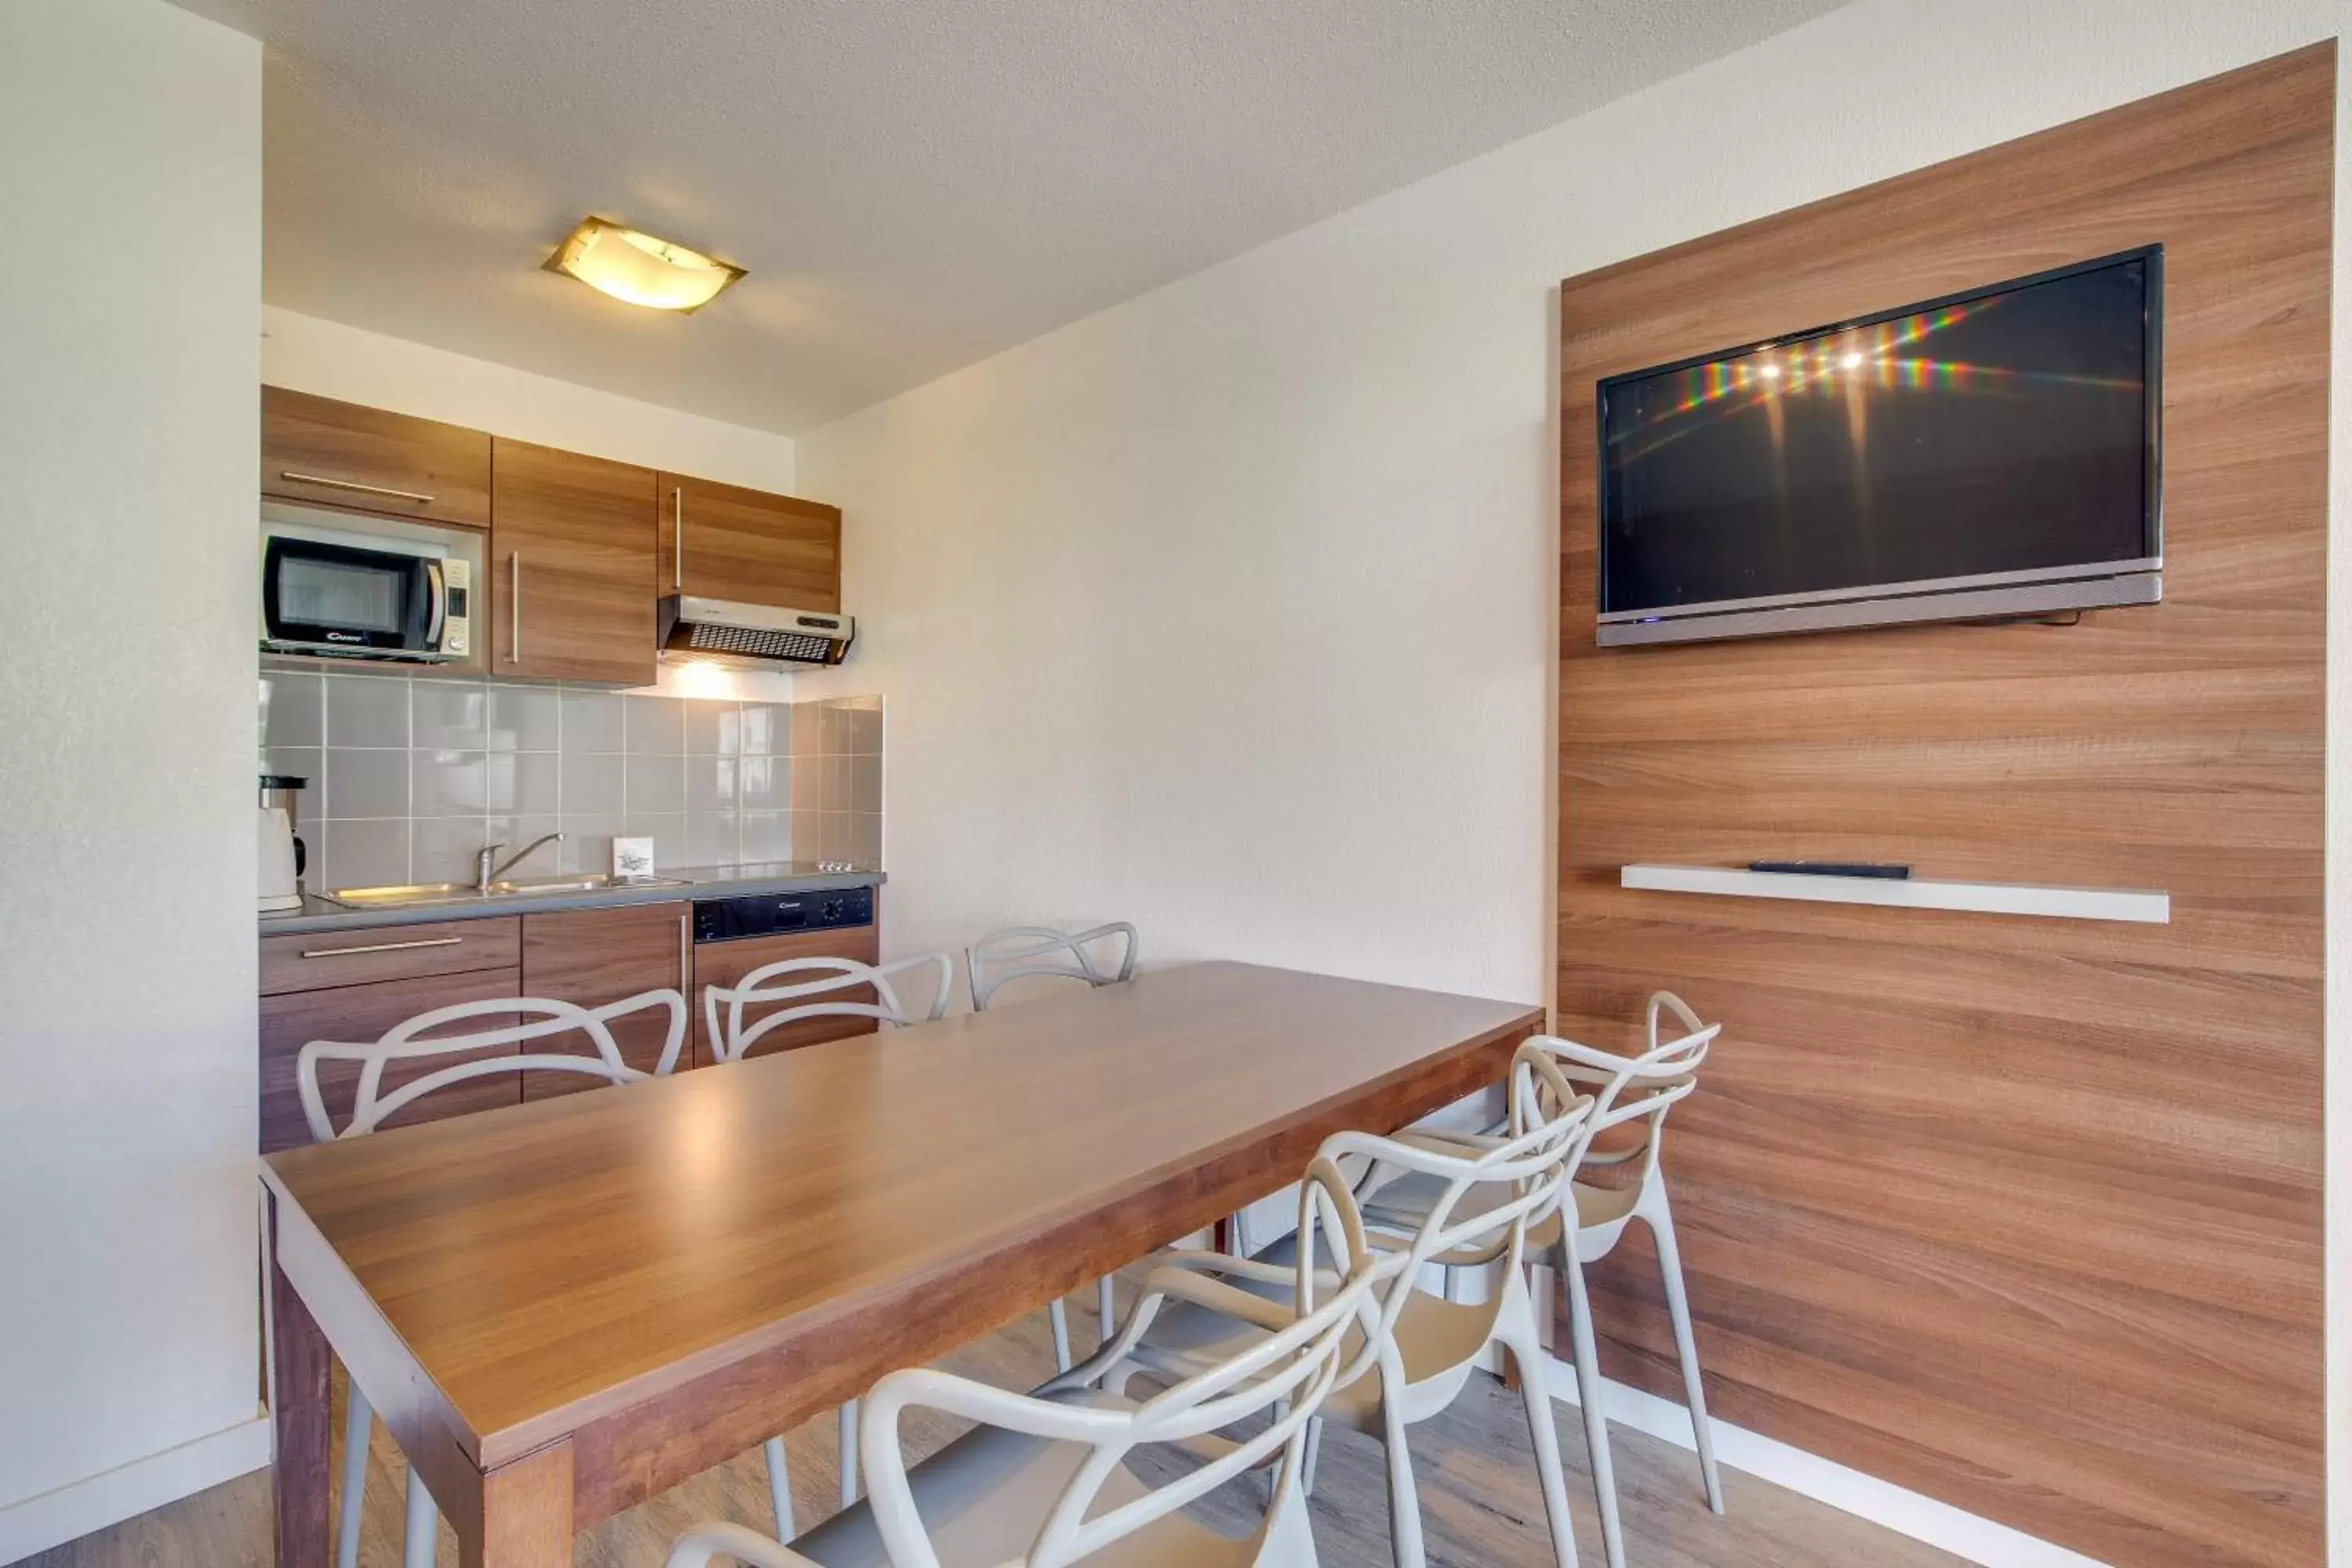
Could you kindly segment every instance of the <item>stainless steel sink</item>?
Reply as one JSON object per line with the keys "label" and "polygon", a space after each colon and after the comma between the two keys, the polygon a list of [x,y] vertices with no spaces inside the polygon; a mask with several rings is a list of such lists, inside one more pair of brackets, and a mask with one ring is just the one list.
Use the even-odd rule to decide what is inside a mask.
{"label": "stainless steel sink", "polygon": [[590,873],[541,878],[502,879],[490,884],[491,896],[516,896],[579,891],[597,891],[615,889],[671,888],[690,885],[680,879],[651,878],[624,879],[605,874]]}
{"label": "stainless steel sink", "polygon": [[324,895],[329,900],[356,907],[386,907],[426,903],[476,901],[483,896],[473,885],[444,883],[390,885],[332,889]]}
{"label": "stainless steel sink", "polygon": [[661,878],[623,879],[604,874],[589,873],[540,878],[503,879],[491,883],[487,893],[471,885],[445,882],[338,889],[323,895],[328,900],[356,908],[383,908],[450,903],[464,903],[571,892],[588,892],[621,889],[660,889],[689,886],[684,879]]}

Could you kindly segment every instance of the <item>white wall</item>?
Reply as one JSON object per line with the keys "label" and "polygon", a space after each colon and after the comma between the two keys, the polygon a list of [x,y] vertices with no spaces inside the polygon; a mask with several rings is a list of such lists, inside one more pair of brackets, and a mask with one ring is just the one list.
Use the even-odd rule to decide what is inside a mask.
{"label": "white wall", "polygon": [[254,879],[256,395],[260,229],[260,46],[156,0],[0,5],[0,205],[11,237],[0,248],[0,514],[10,560],[0,578],[0,1562],[260,1461],[268,1450],[257,1407]]}
{"label": "white wall", "polygon": [[[1141,924],[1150,957],[1217,953],[1530,999],[1545,994],[1557,500],[1557,282],[1560,278],[2090,113],[2337,33],[2352,12],[2345,1],[1983,0],[1968,5],[1869,0],[801,437],[804,487],[845,507],[846,605],[864,618],[864,639],[840,680],[888,694],[889,947],[943,945],[1010,920],[1127,916]],[[2331,1060],[2345,1061],[2343,1007],[2330,1007]],[[2352,1102],[2333,1074],[2338,1153]],[[2333,932],[2342,938],[2352,900],[2337,877]],[[2347,1371],[2342,1311],[2333,1353]]]}
{"label": "white wall", "polygon": [[479,429],[505,437],[770,491],[795,494],[795,447],[791,438],[581,386],[475,358],[274,307],[263,307],[261,371],[264,383]]}

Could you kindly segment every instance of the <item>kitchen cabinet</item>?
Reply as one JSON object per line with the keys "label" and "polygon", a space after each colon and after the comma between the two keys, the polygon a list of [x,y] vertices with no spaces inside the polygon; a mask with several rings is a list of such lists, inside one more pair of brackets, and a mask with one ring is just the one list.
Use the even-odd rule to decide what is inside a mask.
{"label": "kitchen cabinet", "polygon": [[652,684],[656,674],[655,473],[634,466],[501,438],[494,441],[490,549],[490,668],[493,674],[635,685]]}
{"label": "kitchen cabinet", "polygon": [[[519,994],[520,931],[514,917],[356,929],[328,933],[262,937],[259,943],[260,998],[259,1010],[260,1145],[264,1153],[313,1141],[299,1100],[298,1063],[300,1048],[312,1039],[370,1042],[413,1016],[453,1004]],[[434,1094],[383,1123],[394,1127],[518,1102],[520,1090],[511,1074],[469,1081]],[[322,1099],[337,1129],[347,1123],[361,1069],[352,1063],[327,1063],[319,1073]],[[383,1088],[394,1089],[425,1071],[467,1058],[442,1058],[420,1066],[387,1066]],[[490,1015],[462,1026],[467,1030],[493,1028],[513,1021],[512,1015]],[[514,1054],[508,1046],[475,1055]]]}
{"label": "kitchen cabinet", "polygon": [[483,432],[266,385],[261,390],[261,492],[266,496],[326,507],[480,529],[490,526],[492,438]]}
{"label": "kitchen cabinet", "polygon": [[[520,970],[508,966],[288,991],[262,996],[259,1006],[260,1150],[267,1153],[313,1141],[299,1100],[298,1061],[302,1046],[314,1039],[370,1042],[413,1016],[457,1003],[519,995]],[[386,1127],[406,1125],[520,1102],[517,1076],[499,1073],[435,1092],[383,1122]],[[323,1101],[337,1130],[347,1124],[361,1070],[355,1063],[323,1063],[319,1077]],[[457,1057],[436,1058],[420,1065],[389,1064],[383,1077],[385,1091],[457,1061],[516,1053],[509,1045]],[[346,934],[335,942],[396,941],[414,927]],[[465,1022],[466,1031],[499,1027],[515,1022],[512,1015],[493,1014]],[[276,938],[264,942],[320,942],[320,938]]]}
{"label": "kitchen cabinet", "polygon": [[[688,905],[677,902],[529,914],[521,917],[523,991],[527,995],[569,1001],[591,1008],[656,989],[688,990],[685,977],[690,959]],[[658,1006],[627,1015],[609,1024],[616,1044],[627,1064],[649,1074],[657,1068],[672,1015]],[[520,1085],[524,1100],[538,1099],[608,1086],[607,1080],[583,1074],[554,1071],[526,1074]],[[530,1045],[534,1053],[594,1054],[593,1044],[574,1034]],[[690,1066],[691,1042],[682,1041],[677,1068]]]}
{"label": "kitchen cabinet", "polygon": [[[691,996],[696,1066],[706,1066],[717,1061],[716,1050],[709,1039],[701,999],[702,987],[714,984],[731,987],[761,966],[790,959],[814,957],[846,957],[870,964],[878,962],[878,922],[859,926],[700,943],[693,948],[695,990]],[[761,1039],[750,1053],[752,1057],[876,1031],[877,1024],[869,1018],[827,1016],[781,1026]],[[870,986],[830,994],[825,999],[872,1003],[876,998]],[[744,1018],[749,1025],[774,1008],[747,1006]]]}
{"label": "kitchen cabinet", "polygon": [[840,510],[834,506],[671,474],[658,477],[660,592],[835,613],[840,610]]}

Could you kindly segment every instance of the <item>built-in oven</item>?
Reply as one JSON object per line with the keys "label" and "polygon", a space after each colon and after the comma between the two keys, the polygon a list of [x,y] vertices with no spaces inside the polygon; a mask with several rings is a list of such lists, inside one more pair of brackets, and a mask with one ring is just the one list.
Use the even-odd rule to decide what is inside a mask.
{"label": "built-in oven", "polygon": [[467,660],[470,651],[471,600],[480,561],[479,541],[450,530],[272,504],[263,509],[261,560],[262,647],[269,652],[438,662]]}

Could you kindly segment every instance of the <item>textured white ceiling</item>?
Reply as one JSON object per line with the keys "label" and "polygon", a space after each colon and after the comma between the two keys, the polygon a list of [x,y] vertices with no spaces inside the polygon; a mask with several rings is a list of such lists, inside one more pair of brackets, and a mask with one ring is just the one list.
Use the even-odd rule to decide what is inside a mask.
{"label": "textured white ceiling", "polygon": [[[1838,0],[183,0],[267,40],[265,297],[272,304],[785,434],[806,429],[1831,9]],[[539,268],[574,221],[591,212],[655,231],[749,268],[750,278],[701,314],[679,319],[628,309]]]}

